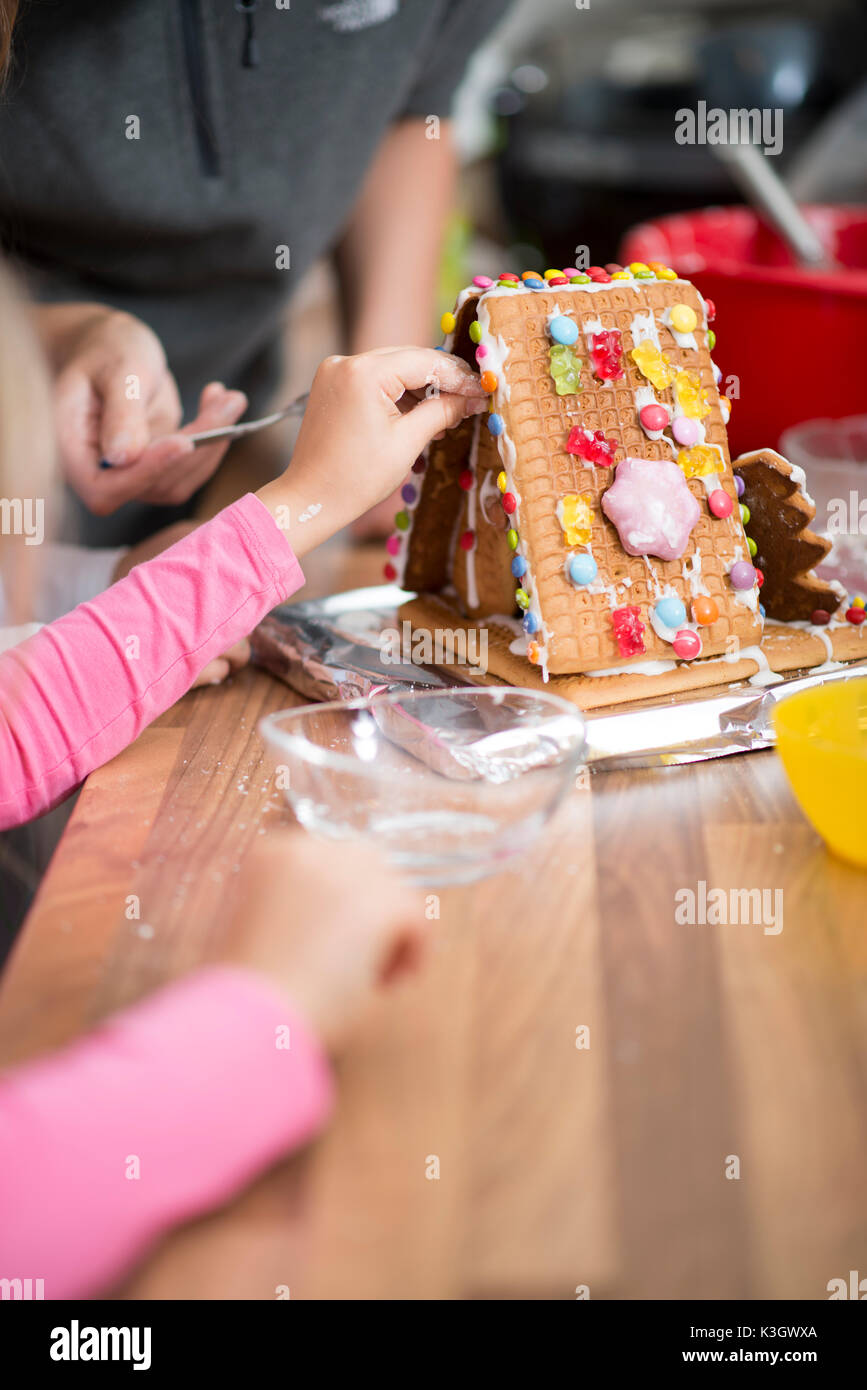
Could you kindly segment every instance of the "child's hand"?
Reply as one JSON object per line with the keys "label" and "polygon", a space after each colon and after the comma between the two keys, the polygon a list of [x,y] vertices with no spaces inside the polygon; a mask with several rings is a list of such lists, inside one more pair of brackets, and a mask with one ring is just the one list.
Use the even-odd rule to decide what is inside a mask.
{"label": "child's hand", "polygon": [[405,884],[371,848],[354,843],[333,844],[298,830],[271,832],[267,840],[251,852],[239,877],[239,896],[222,959],[265,973],[286,992],[328,1047],[338,1046],[380,984],[386,984],[417,965],[422,955],[426,925],[421,896]]}
{"label": "child's hand", "polygon": [[302,555],[391,494],[409,472],[410,466],[434,436],[487,407],[478,376],[459,359],[437,350],[408,347],[373,351],[352,357],[326,358],[316,375],[290,466],[283,477],[266,485],[257,493],[274,516],[298,556]]}

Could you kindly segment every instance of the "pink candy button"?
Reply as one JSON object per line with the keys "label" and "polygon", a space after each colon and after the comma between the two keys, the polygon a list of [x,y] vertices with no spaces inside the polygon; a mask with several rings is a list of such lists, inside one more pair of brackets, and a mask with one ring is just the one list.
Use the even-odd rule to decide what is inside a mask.
{"label": "pink candy button", "polygon": [[672,432],[675,440],[685,447],[690,447],[696,443],[699,438],[699,430],[698,423],[693,419],[687,416],[677,416],[674,421],[672,427]]}

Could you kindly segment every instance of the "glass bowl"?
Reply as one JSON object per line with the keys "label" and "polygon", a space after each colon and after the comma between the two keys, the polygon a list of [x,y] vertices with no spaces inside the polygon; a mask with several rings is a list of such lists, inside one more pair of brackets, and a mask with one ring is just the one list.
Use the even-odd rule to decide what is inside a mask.
{"label": "glass bowl", "polygon": [[500,870],[532,846],[574,779],[586,745],[585,722],[574,706],[557,696],[516,688],[462,688],[378,694],[364,699],[304,706],[267,715],[258,727],[277,765],[277,781],[300,823],[311,831],[337,840],[365,838],[377,844],[392,862],[418,883],[443,885],[470,882]]}
{"label": "glass bowl", "polygon": [[777,747],[793,791],[805,815],[835,854],[858,867],[867,867],[867,843],[864,826],[864,810],[867,805],[867,677],[834,681],[806,689],[780,701],[774,712]]}

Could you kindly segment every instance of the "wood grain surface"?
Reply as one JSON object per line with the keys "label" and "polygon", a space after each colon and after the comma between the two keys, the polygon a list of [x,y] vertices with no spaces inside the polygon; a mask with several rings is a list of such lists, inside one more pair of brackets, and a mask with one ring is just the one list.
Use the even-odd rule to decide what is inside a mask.
{"label": "wood grain surface", "polygon": [[[443,891],[428,967],[421,977],[378,1003],[339,1062],[340,1098],[334,1124],[315,1146],[269,1172],[231,1207],[173,1234],[121,1291],[130,1297],[274,1299],[282,1285],[296,1298],[572,1298],[585,1286],[592,1298],[826,1298],[828,1280],[867,1268],[866,877],[831,858],[796,808],[774,753],[764,752],[672,769],[600,775],[571,794],[544,841],[513,871],[474,886]],[[204,958],[218,926],[227,881],[258,836],[289,817],[275,793],[255,724],[263,714],[297,700],[271,677],[250,669],[222,688],[191,693],[143,734],[135,745],[89,779],[7,969],[0,998],[0,1061],[6,1063],[52,1048]],[[681,925],[675,919],[675,894],[700,882],[725,889],[762,888],[782,891],[783,930],[771,935],[760,925]],[[306,594],[377,581],[380,554],[331,546],[319,558]],[[141,898],[142,920],[127,921],[123,907],[130,892]]]}

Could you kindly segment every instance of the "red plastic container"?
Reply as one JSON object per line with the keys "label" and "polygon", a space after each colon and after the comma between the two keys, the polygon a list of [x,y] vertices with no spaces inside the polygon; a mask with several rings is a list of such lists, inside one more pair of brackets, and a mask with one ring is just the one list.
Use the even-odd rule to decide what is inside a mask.
{"label": "red plastic container", "polygon": [[715,358],[726,379],[736,374],[741,396],[733,398],[729,433],[732,455],[761,447],[776,447],[784,429],[811,418],[836,418],[863,413],[867,407],[867,208],[814,206],[803,210],[840,268],[828,274],[799,268],[778,236],[746,207],[711,208],[664,218],[634,227],[624,238],[619,257],[621,262],[660,260],[695,282],[702,294],[717,305]]}

